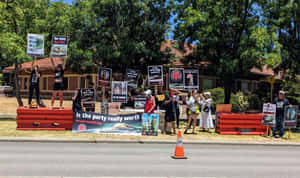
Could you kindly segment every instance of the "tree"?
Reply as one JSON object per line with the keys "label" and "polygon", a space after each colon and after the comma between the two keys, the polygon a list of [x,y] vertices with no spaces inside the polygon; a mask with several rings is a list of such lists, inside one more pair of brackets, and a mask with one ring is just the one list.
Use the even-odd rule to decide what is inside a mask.
{"label": "tree", "polygon": [[85,17],[76,36],[76,40],[77,42],[72,45],[81,50],[74,50],[70,57],[76,60],[85,59],[84,65],[90,65],[101,62],[103,66],[110,67],[120,72],[124,72],[127,67],[135,67],[144,70],[147,65],[169,63],[169,56],[160,51],[161,45],[165,38],[166,32],[170,26],[169,21],[171,13],[171,5],[172,1],[166,0],[159,0],[155,1],[151,0],[105,0],[101,1],[93,0],[84,0],[82,1],[76,1],[75,6],[79,9],[81,9],[80,13],[84,13]]}
{"label": "tree", "polygon": [[281,65],[277,66],[277,69],[286,72],[290,73],[293,77],[290,79],[296,79],[295,75],[300,73],[300,1],[292,0],[278,0],[274,1],[264,1],[263,5],[264,9],[263,18],[264,16],[264,21],[265,25],[269,28],[274,28],[278,35],[279,41],[282,45],[281,53],[282,57],[282,61]]}
{"label": "tree", "polygon": [[257,0],[234,0],[230,1],[218,0],[188,0],[184,1],[180,0],[177,4],[175,9],[177,26],[175,32],[175,38],[181,43],[195,44],[196,46],[193,53],[186,58],[186,63],[194,64],[203,61],[210,61],[209,69],[223,81],[223,86],[225,90],[225,103],[230,103],[231,90],[234,79],[244,77],[250,74],[250,69],[254,67],[260,68],[262,65],[267,64],[273,67],[277,65],[281,62],[281,57],[279,53],[281,48],[280,42],[278,43],[276,34],[274,30],[263,26],[260,19],[261,7],[260,9],[261,1]]}
{"label": "tree", "polygon": [[0,47],[1,55],[0,57],[2,62],[0,63],[3,64],[4,63],[8,65],[14,64],[15,68],[14,73],[14,78],[15,80],[14,85],[16,97],[18,102],[19,106],[23,106],[23,103],[21,99],[20,92],[18,73],[19,69],[19,65],[24,62],[30,60],[30,58],[26,56],[26,46],[27,33],[41,32],[37,30],[44,24],[43,18],[46,13],[45,12],[49,4],[49,0],[18,0],[14,1],[8,0],[0,0],[0,12],[1,10],[0,19]]}

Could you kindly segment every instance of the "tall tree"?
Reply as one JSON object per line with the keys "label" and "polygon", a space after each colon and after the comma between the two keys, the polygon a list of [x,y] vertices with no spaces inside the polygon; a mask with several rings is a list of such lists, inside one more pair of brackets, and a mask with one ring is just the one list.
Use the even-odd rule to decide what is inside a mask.
{"label": "tall tree", "polygon": [[282,63],[278,66],[278,70],[282,70],[291,74],[295,80],[295,74],[300,74],[300,1],[296,0],[279,0],[269,1],[265,0],[263,4],[264,10],[263,16],[265,25],[269,28],[276,29],[278,35],[279,41],[282,45],[281,53],[282,57]]}
{"label": "tall tree", "polygon": [[262,65],[267,64],[274,66],[278,65],[281,61],[280,51],[281,45],[278,43],[276,33],[270,29],[265,28],[262,24],[260,19],[261,7],[260,9],[261,1],[257,0],[232,0],[228,1],[222,0],[179,0],[175,9],[177,26],[175,32],[175,38],[182,43],[195,44],[196,48],[192,54],[188,56],[186,62],[193,64],[202,61],[209,61],[212,72],[222,79],[225,92],[225,97],[224,102],[229,104],[234,79],[246,76],[250,73],[250,69],[254,67],[260,68]]}
{"label": "tall tree", "polygon": [[[105,0],[101,1],[95,0],[85,0],[81,1],[78,1],[74,4],[80,9],[84,9],[80,12],[86,15],[81,28],[77,36],[79,39],[76,45],[85,52],[80,51],[89,63],[97,63],[101,62],[104,66],[110,67],[121,72],[124,71],[128,67],[135,67],[143,69],[150,64],[161,64],[169,62],[169,57],[160,51],[161,45],[165,38],[167,30],[170,27],[169,20],[171,13],[171,5],[172,1],[168,0]],[[74,58],[82,57],[78,53],[74,53]]]}
{"label": "tall tree", "polygon": [[23,62],[30,60],[30,58],[26,56],[26,46],[27,33],[32,33],[36,32],[40,33],[39,29],[43,26],[44,22],[43,20],[46,13],[45,12],[49,5],[49,0],[17,0],[13,1],[9,0],[0,0],[0,12],[1,10],[0,19],[0,46],[1,56],[0,54],[1,61],[5,61],[5,63],[9,65],[13,64],[15,66],[14,75],[15,82],[14,83],[15,92],[16,96],[19,106],[23,105],[20,94],[19,78],[18,77],[19,65]]}

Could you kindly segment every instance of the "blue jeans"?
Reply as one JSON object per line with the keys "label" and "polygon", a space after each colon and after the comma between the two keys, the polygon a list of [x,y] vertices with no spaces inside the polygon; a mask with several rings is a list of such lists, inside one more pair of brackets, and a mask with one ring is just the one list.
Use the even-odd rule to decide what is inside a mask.
{"label": "blue jeans", "polygon": [[273,136],[276,136],[276,132],[279,131],[279,135],[281,138],[284,134],[283,121],[283,115],[277,115],[276,118],[276,126],[272,129],[273,133]]}

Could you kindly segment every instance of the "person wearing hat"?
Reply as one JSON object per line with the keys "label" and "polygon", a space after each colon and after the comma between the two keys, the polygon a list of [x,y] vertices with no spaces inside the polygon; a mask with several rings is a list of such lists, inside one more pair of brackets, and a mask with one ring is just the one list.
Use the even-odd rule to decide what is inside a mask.
{"label": "person wearing hat", "polygon": [[202,95],[200,95],[201,101],[200,103],[202,107],[201,112],[201,116],[200,123],[199,125],[201,129],[202,127],[204,132],[207,128],[207,132],[209,132],[209,129],[214,128],[214,127],[211,114],[211,103],[212,105],[211,93],[209,92],[205,92],[204,94],[204,98]]}
{"label": "person wearing hat", "polygon": [[291,105],[290,105],[289,101],[286,97],[285,99],[285,92],[281,90],[279,93],[278,98],[277,96],[273,102],[273,104],[276,104],[276,125],[273,129],[272,127],[273,136],[275,139],[278,131],[279,133],[279,138],[282,138],[284,134],[283,122],[284,118],[284,111],[285,107],[289,105],[291,107],[293,106]]}
{"label": "person wearing hat", "polygon": [[152,91],[148,89],[149,90],[147,90],[144,92],[147,98],[144,110],[144,114],[145,113],[151,114],[154,113],[155,106],[156,104],[155,99],[152,95]]}

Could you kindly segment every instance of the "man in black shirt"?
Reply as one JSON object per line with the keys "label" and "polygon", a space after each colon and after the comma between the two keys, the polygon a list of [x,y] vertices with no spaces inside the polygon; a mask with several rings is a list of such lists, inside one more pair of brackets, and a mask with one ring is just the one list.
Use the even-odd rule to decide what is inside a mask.
{"label": "man in black shirt", "polygon": [[170,94],[168,95],[166,95],[165,104],[165,111],[166,109],[165,115],[164,132],[166,134],[167,125],[170,121],[171,122],[173,130],[173,134],[176,134],[176,130],[175,126],[176,116],[177,104],[178,104],[176,100],[176,95],[173,95],[170,91]]}
{"label": "man in black shirt", "polygon": [[278,130],[279,132],[279,136],[281,139],[284,134],[283,122],[284,118],[284,111],[285,107],[289,105],[291,108],[292,106],[291,104],[290,106],[288,99],[285,98],[285,92],[283,91],[279,91],[279,96],[274,100],[273,104],[276,104],[276,125],[273,129],[273,136],[275,139]]}
{"label": "man in black shirt", "polygon": [[40,93],[39,82],[41,75],[41,73],[39,71],[39,67],[36,63],[36,57],[32,62],[31,72],[30,81],[29,94],[29,98],[28,103],[30,108],[32,106],[31,104],[34,90],[35,90],[36,98],[38,106],[40,106]]}

